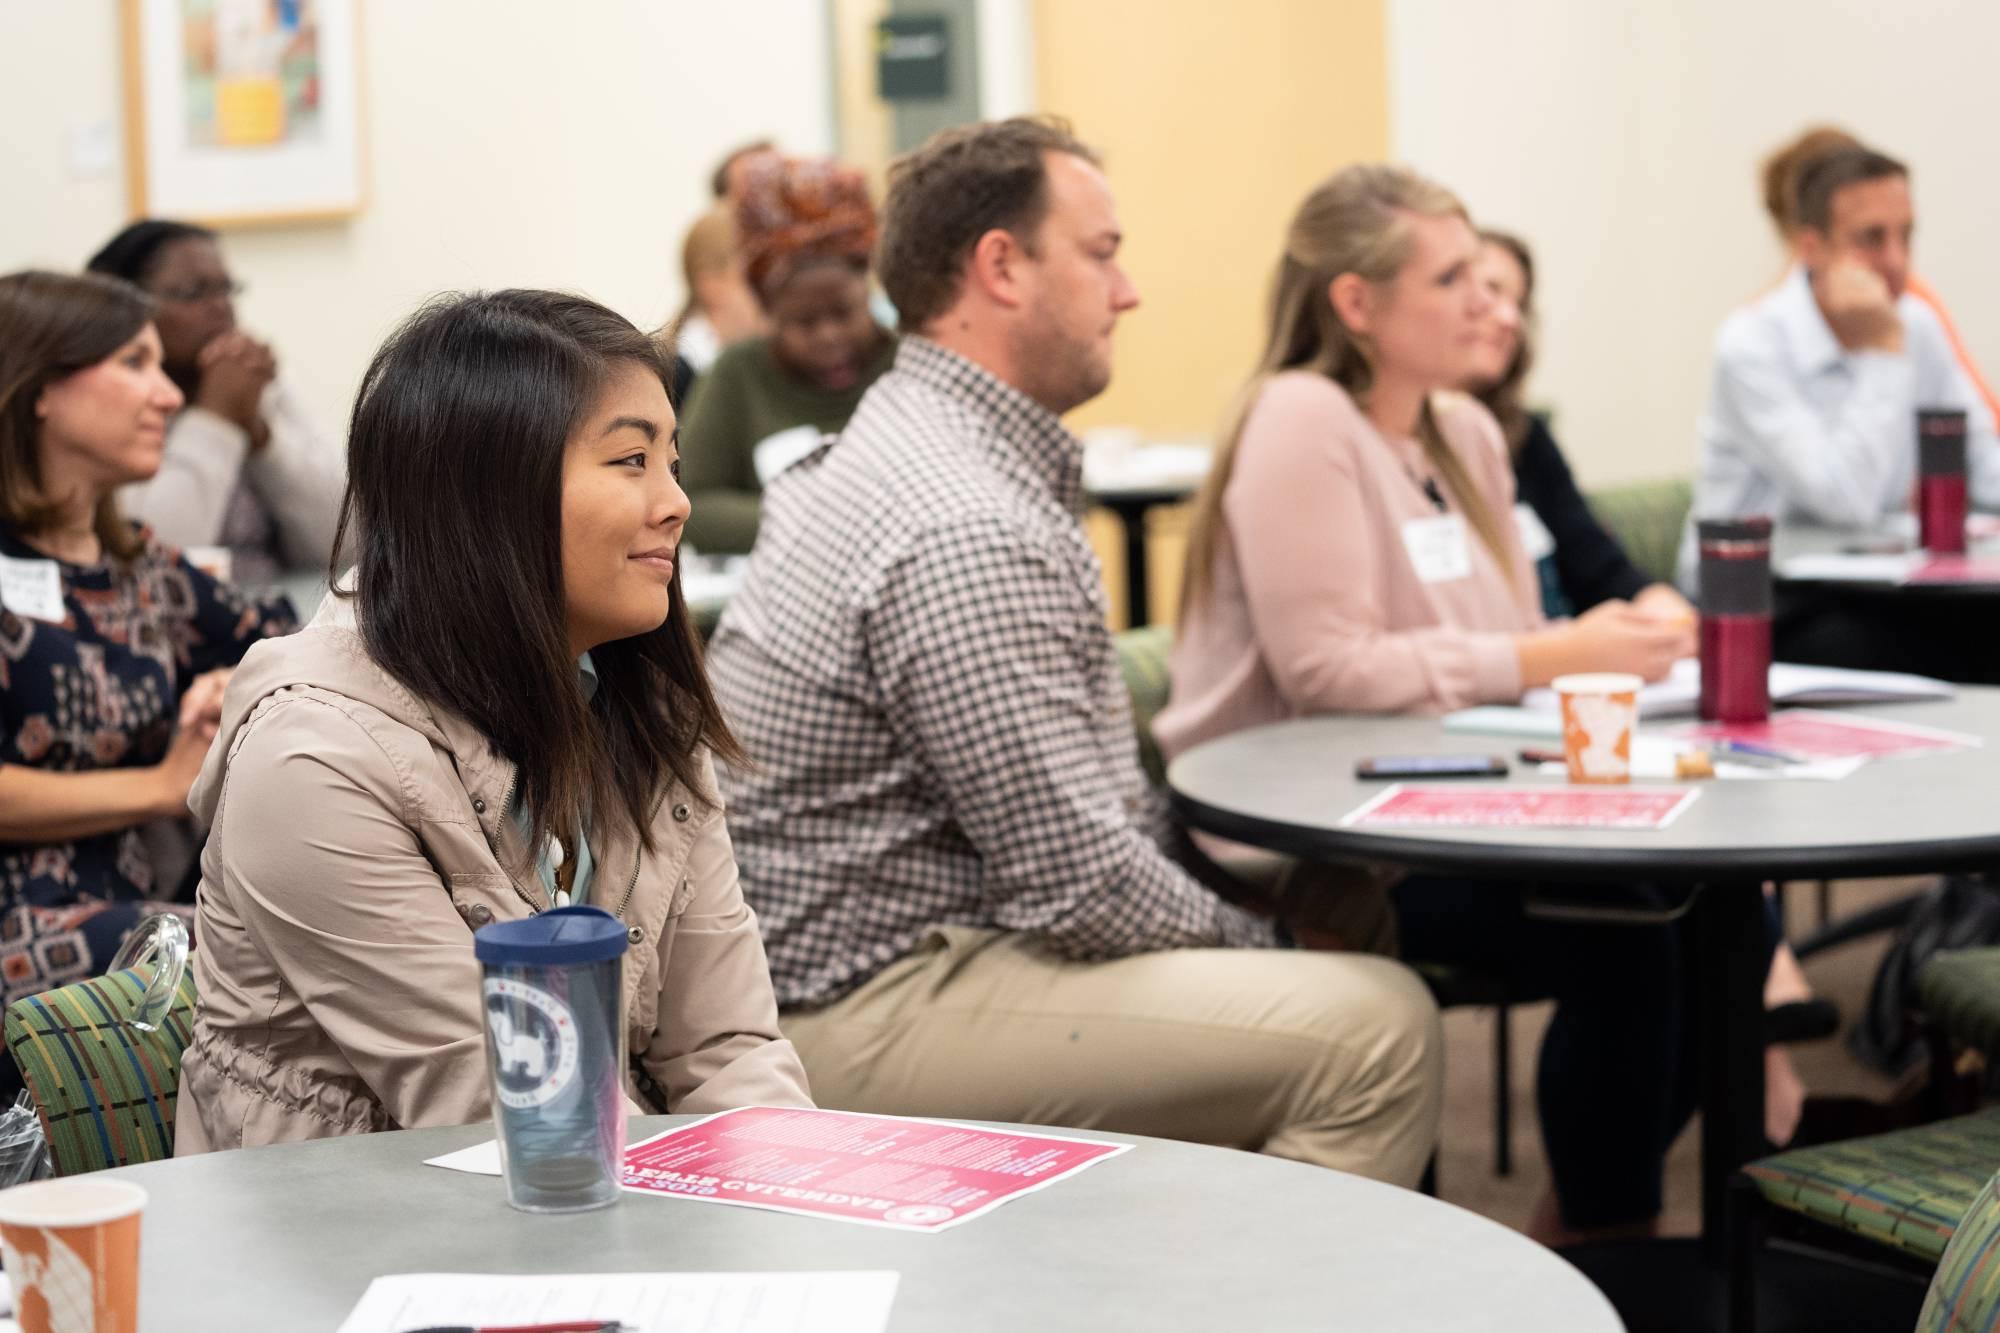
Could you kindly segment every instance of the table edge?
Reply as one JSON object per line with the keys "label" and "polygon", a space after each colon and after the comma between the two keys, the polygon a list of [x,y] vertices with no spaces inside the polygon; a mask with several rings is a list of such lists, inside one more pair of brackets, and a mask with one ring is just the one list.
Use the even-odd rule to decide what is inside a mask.
{"label": "table edge", "polygon": [[1617,876],[1669,883],[1720,883],[1741,880],[1842,878],[1984,869],[2000,865],[2000,832],[1973,838],[1836,846],[1686,849],[1527,846],[1367,832],[1348,828],[1302,825],[1227,810],[1187,795],[1169,782],[1168,793],[1172,808],[1191,828],[1306,859],[1331,855],[1387,861],[1421,871],[1510,880],[1545,878],[1579,882]]}

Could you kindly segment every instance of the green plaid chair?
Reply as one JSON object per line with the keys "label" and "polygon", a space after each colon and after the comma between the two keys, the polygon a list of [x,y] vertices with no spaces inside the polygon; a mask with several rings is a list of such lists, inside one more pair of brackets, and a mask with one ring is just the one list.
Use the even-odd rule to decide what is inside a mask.
{"label": "green plaid chair", "polygon": [[37,1105],[58,1175],[68,1175],[171,1157],[180,1061],[191,1034],[195,990],[192,968],[185,973],[166,1016],[154,1032],[141,1032],[126,1021],[142,1001],[151,970],[129,969],[18,1000],[6,1009],[4,1038]]}
{"label": "green plaid chair", "polygon": [[2000,1107],[1906,1130],[1784,1152],[1747,1165],[1733,1187],[1730,1219],[1732,1331],[1745,1333],[1754,1328],[1755,1261],[1766,1222],[1787,1216],[1806,1219],[1865,1242],[1900,1260],[1899,1269],[1927,1274],[1939,1263],[1962,1221],[2000,1164]]}
{"label": "green plaid chair", "polygon": [[1989,1064],[2000,1065],[2000,948],[1990,947],[1944,951],[1930,958],[1919,974],[1920,1005],[1927,1020],[1941,1036],[1986,1055]]}
{"label": "green plaid chair", "polygon": [[2000,1175],[1988,1181],[1967,1210],[1943,1256],[1929,1288],[1917,1328],[1918,1333],[1991,1333],[2000,1326],[2000,1235]]}
{"label": "green plaid chair", "polygon": [[1169,691],[1168,655],[1172,639],[1171,626],[1150,625],[1121,632],[1115,636],[1119,663],[1131,701],[1141,762],[1150,780],[1157,786],[1165,782],[1165,763],[1151,732],[1153,719],[1167,702]]}
{"label": "green plaid chair", "polygon": [[1655,581],[1673,583],[1679,546],[1692,504],[1692,482],[1685,478],[1633,484],[1599,491],[1587,497],[1590,508],[1601,523],[1616,538],[1639,569]]}
{"label": "green plaid chair", "polygon": [[1743,1168],[1767,1203],[1858,1235],[1933,1264],[1940,1259],[1961,1218],[2000,1163],[2000,1108],[1904,1130],[1781,1153]]}

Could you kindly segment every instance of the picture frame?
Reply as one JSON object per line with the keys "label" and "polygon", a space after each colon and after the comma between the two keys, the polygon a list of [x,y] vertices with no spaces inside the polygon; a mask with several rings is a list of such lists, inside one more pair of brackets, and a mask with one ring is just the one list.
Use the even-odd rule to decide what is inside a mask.
{"label": "picture frame", "polygon": [[222,228],[343,220],[356,216],[366,203],[361,103],[361,0],[120,0],[124,69],[126,166],[131,215],[166,217]]}

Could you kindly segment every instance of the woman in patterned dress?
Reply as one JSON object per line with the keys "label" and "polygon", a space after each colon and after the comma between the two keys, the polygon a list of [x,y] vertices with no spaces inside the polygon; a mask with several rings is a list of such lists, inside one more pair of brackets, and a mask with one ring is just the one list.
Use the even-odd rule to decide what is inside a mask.
{"label": "woman in patterned dress", "polygon": [[24,271],[0,278],[0,999],[5,1002],[103,971],[125,934],[179,885],[161,882],[141,831],[148,822],[186,816],[186,795],[213,737],[228,672],[253,642],[297,627],[288,603],[253,604],[119,516],[115,488],[151,476],[160,466],[167,423],[183,398],[164,371],[149,297],[116,279]]}

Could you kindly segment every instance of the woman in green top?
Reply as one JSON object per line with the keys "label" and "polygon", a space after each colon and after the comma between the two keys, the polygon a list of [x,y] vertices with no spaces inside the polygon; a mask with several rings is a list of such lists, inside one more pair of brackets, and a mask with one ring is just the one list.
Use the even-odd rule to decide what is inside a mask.
{"label": "woman in green top", "polygon": [[737,208],[738,235],[747,279],[769,317],[771,333],[731,345],[695,383],[682,426],[683,483],[697,516],[686,525],[686,539],[703,553],[747,553],[755,539],[763,484],[817,446],[821,434],[842,429],[868,387],[893,362],[894,337],[876,321],[870,306],[868,267],[877,222],[860,173],[828,160],[790,159],[757,164]]}

